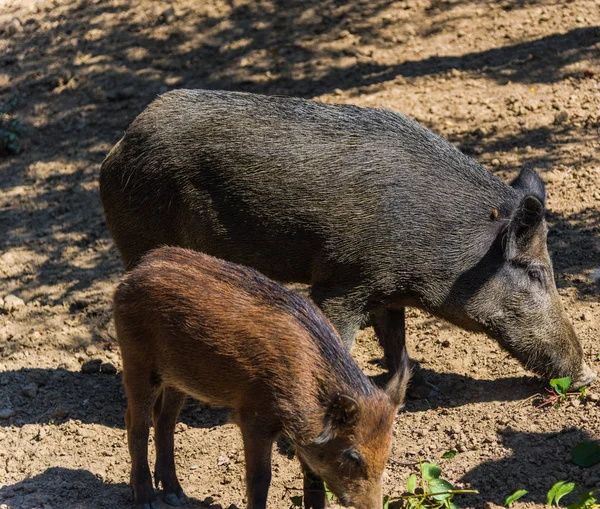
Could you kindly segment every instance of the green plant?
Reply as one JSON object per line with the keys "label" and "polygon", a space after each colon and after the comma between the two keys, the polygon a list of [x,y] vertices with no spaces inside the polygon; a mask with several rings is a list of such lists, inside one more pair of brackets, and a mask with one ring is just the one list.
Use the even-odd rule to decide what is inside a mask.
{"label": "green plant", "polygon": [[528,493],[528,491],[523,489],[521,489],[516,491],[505,500],[505,505],[506,507],[510,507],[514,502],[522,497],[526,494]]}
{"label": "green plant", "polygon": [[573,460],[578,466],[585,467],[590,467],[600,462],[600,443],[592,441],[585,441],[578,444],[572,449],[571,454]]}
{"label": "green plant", "polygon": [[597,501],[594,495],[595,491],[589,491],[583,493],[580,497],[580,501],[569,505],[567,509],[600,509],[600,505]]}
{"label": "green plant", "polygon": [[420,460],[420,483],[416,474],[411,474],[407,481],[407,490],[403,495],[397,496],[391,496],[385,495],[383,503],[383,509],[389,509],[391,501],[402,501],[405,508],[410,509],[454,509],[457,507],[452,500],[455,495],[460,494],[471,493],[478,494],[478,490],[458,490],[453,487],[451,483],[441,478],[441,469],[436,463],[422,463]]}
{"label": "green plant", "polygon": [[[583,401],[586,396],[586,391],[587,387],[583,387],[576,391],[570,391],[571,381],[571,377],[566,377],[562,378],[558,378],[550,380],[551,389],[545,389],[550,394],[536,408],[540,408],[551,405],[555,408],[557,408],[570,397],[576,397]],[[533,397],[538,397],[541,395],[538,394]]]}
{"label": "green plant", "polygon": [[562,481],[557,481],[552,487],[549,491],[547,495],[547,506],[552,507],[550,506],[554,505],[558,506],[561,498],[575,490],[576,484],[572,482]]}
{"label": "green plant", "polygon": [[25,128],[14,115],[14,111],[16,107],[16,99],[12,98],[8,103],[0,104],[0,155],[7,154],[16,154],[20,152],[21,148],[20,136],[25,132]]}

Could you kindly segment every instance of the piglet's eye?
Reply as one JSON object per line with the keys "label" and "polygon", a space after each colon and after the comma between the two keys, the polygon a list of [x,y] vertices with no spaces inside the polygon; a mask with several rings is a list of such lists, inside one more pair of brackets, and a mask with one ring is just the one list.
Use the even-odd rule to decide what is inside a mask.
{"label": "piglet's eye", "polygon": [[344,458],[356,466],[363,468],[365,464],[364,460],[360,453],[353,449],[351,449],[344,452]]}

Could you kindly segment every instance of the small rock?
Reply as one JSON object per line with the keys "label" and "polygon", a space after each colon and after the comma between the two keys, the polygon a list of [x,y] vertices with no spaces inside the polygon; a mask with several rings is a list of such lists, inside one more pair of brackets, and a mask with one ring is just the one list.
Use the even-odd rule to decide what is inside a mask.
{"label": "small rock", "polygon": [[218,466],[229,465],[230,461],[228,457],[226,456],[219,456],[218,459]]}
{"label": "small rock", "polygon": [[10,408],[3,408],[5,409],[0,409],[0,419],[4,419],[2,420],[8,419],[13,416],[15,412],[14,409]]}
{"label": "small rock", "polygon": [[197,465],[192,465],[188,468],[193,471],[194,470],[196,470],[200,467]]}
{"label": "small rock", "polygon": [[94,345],[89,345],[85,350],[86,354],[89,356],[94,356],[98,354],[99,353],[99,349]]}
{"label": "small rock", "polygon": [[582,321],[591,321],[592,318],[590,313],[586,312],[584,312],[580,317]]}
{"label": "small rock", "polygon": [[18,18],[14,18],[9,25],[5,29],[8,36],[12,36],[23,31],[23,26],[21,22]]}
{"label": "small rock", "polygon": [[448,347],[452,344],[451,343],[448,339],[446,339],[442,341],[441,345],[444,347]]}
{"label": "small rock", "polygon": [[90,374],[99,372],[102,364],[102,360],[98,359],[93,359],[84,363],[81,368],[81,372],[86,374]]}
{"label": "small rock", "polygon": [[117,373],[117,370],[115,366],[111,363],[103,363],[100,367],[100,371],[105,374],[113,375]]}
{"label": "small rock", "polygon": [[176,19],[175,11],[174,11],[173,7],[168,7],[161,15],[161,19],[166,23],[171,23],[175,21]]}
{"label": "small rock", "polygon": [[587,395],[590,400],[591,401],[595,402],[600,401],[600,395],[596,393],[591,393]]}
{"label": "small rock", "polygon": [[21,393],[30,398],[34,398],[37,394],[38,390],[38,386],[34,383],[32,382],[21,387]]}
{"label": "small rock", "polygon": [[463,74],[458,69],[454,68],[452,70],[451,68],[450,74],[454,77],[459,77]]}
{"label": "small rock", "polygon": [[25,306],[25,302],[20,298],[12,294],[4,296],[3,302],[3,306],[4,310],[9,311],[9,312],[21,307]]}
{"label": "small rock", "polygon": [[496,158],[491,161],[491,166],[496,167],[500,165],[500,160]]}
{"label": "small rock", "polygon": [[563,110],[555,114],[554,120],[554,124],[561,124],[565,122],[569,119],[569,115],[568,112]]}

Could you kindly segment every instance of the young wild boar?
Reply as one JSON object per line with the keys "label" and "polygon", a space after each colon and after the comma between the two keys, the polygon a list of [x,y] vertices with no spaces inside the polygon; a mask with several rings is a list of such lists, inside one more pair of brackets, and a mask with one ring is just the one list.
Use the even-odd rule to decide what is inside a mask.
{"label": "young wild boar", "polygon": [[254,268],[277,281],[310,283],[311,295],[350,348],[358,328],[369,318],[383,347],[389,369],[395,370],[405,349],[404,307],[419,307],[468,330],[489,334],[533,372],[552,378],[570,376],[576,388],[588,383],[596,376],[585,362],[582,347],[562,306],[555,284],[546,242],[545,185],[533,170],[525,169],[510,186],[444,140],[410,118],[395,112],[347,105],[328,105],[306,100],[229,92],[179,90],[162,95],[138,116],[104,162],[100,174],[100,189],[108,227],[127,267],[132,269],[146,251],[163,244],[187,247]]}
{"label": "young wild boar", "polygon": [[402,403],[409,375],[407,358],[384,391],[374,386],[356,365],[334,329],[314,304],[251,269],[185,249],[164,246],[146,255],[138,266],[123,278],[114,297],[115,322],[123,360],[123,379],[128,400],[126,419],[128,442],[132,462],[131,481],[136,507],[146,509],[157,507],[147,456],[150,418],[154,421],[156,449],[155,482],[162,484],[166,501],[174,506],[187,501],[175,473],[173,442],[174,426],[187,395],[213,405],[233,408],[235,422],[241,427],[245,450],[248,509],[265,508],[271,476],[271,453],[273,441],[282,432],[292,440],[305,472],[305,508],[324,508],[325,496],[321,478],[343,503],[361,509],[380,509],[382,504],[381,479],[391,446],[392,428],[398,407]]}

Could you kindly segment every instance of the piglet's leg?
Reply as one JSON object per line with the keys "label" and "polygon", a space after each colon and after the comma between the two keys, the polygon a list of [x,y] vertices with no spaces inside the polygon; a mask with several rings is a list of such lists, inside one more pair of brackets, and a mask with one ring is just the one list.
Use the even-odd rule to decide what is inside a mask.
{"label": "piglet's leg", "polygon": [[126,414],[126,421],[128,445],[132,463],[131,470],[131,487],[133,492],[136,509],[158,509],[148,462],[148,449],[149,427],[151,411],[156,395],[152,387],[136,378],[131,372],[125,371],[124,379],[128,401],[128,406]]}
{"label": "piglet's leg", "polygon": [[243,437],[246,468],[247,498],[248,500],[247,509],[266,509],[266,505],[271,478],[271,460],[272,446],[277,434],[270,433],[263,427],[256,423],[247,423],[242,417],[240,425]]}
{"label": "piglet's leg", "polygon": [[176,506],[187,504],[189,500],[183,491],[176,475],[174,456],[174,431],[178,416],[185,401],[186,395],[172,388],[165,387],[162,393],[156,400],[153,411],[153,419],[155,431],[156,449],[157,454],[155,466],[155,483],[157,488],[160,482],[163,488],[164,499],[170,505]]}

